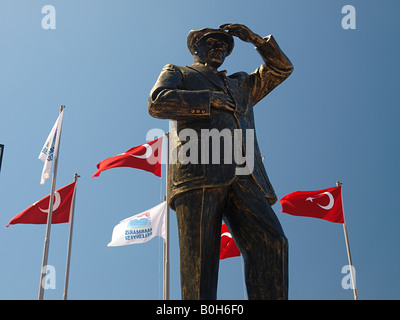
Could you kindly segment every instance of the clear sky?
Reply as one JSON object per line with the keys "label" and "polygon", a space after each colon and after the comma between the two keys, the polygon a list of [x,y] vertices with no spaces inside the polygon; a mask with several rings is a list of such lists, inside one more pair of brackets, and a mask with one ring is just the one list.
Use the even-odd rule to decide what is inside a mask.
{"label": "clear sky", "polygon": [[[243,23],[262,37],[272,34],[294,65],[294,73],[255,107],[257,136],[268,174],[279,198],[295,190],[318,190],[334,186],[337,180],[343,181],[343,200],[360,299],[399,299],[399,180],[400,94],[398,76],[400,27],[398,17],[400,2],[396,0],[331,0],[195,1],[189,0],[147,1],[17,1],[5,0],[0,2],[0,89],[0,142],[5,148],[0,177],[0,299],[37,299],[45,229],[45,225],[13,225],[6,229],[9,220],[30,205],[50,193],[51,178],[43,185],[39,184],[43,163],[37,158],[45,140],[58,115],[60,104],[65,106],[57,181],[57,189],[72,182],[74,173],[79,173],[69,291],[70,299],[158,299],[162,297],[162,244],[159,238],[145,244],[107,248],[114,227],[119,221],[157,205],[165,191],[165,180],[138,169],[118,168],[103,172],[98,178],[91,179],[98,162],[146,142],[147,131],[156,127],[168,131],[168,121],[151,118],[147,110],[148,94],[165,64],[189,65],[194,61],[185,44],[189,30],[218,26],[224,23]],[[353,292],[342,288],[342,267],[348,263],[342,225],[326,221],[283,214],[279,202],[273,206],[289,241],[289,299],[353,299]],[[44,299],[62,299],[67,248],[68,224],[52,226],[48,263],[56,269],[56,289],[45,291]],[[245,299],[241,260],[237,257],[220,261],[218,299]],[[235,48],[222,67],[230,73],[254,70],[263,62],[252,45],[236,39]],[[171,299],[180,299],[178,234],[175,213],[171,210]],[[349,4],[356,8],[356,30],[342,29],[342,7]],[[56,29],[42,29],[42,6],[52,4],[56,10]]]}

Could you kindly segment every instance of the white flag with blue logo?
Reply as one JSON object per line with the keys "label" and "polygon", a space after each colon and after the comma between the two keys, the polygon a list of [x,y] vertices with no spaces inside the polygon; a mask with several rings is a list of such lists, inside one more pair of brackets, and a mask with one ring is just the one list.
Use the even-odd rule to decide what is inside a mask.
{"label": "white flag with blue logo", "polygon": [[159,236],[165,239],[165,215],[167,208],[167,203],[166,201],[146,211],[123,220],[113,228],[112,239],[108,246],[121,246],[133,244],[144,243],[150,240],[156,236]]}
{"label": "white flag with blue logo", "polygon": [[41,151],[38,158],[44,162],[43,170],[42,172],[40,184],[44,184],[45,180],[49,178],[52,164],[55,156],[57,152],[59,145],[61,129],[62,125],[63,111],[61,111]]}

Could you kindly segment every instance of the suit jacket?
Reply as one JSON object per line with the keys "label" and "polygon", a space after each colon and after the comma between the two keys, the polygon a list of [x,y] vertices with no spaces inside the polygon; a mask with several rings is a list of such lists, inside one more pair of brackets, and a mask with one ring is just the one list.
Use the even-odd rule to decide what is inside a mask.
{"label": "suit jacket", "polygon": [[[236,128],[242,131],[242,155],[249,157],[246,153],[246,129],[255,129],[254,121],[253,106],[257,103],[290,75],[293,69],[291,62],[280,49],[273,36],[268,36],[260,47],[256,48],[265,62],[250,75],[244,72],[235,73],[229,76],[225,75],[226,71],[216,72],[203,64],[195,64],[184,67],[169,64],[165,66],[150,93],[148,106],[150,115],[156,118],[176,120],[176,134],[170,137],[172,156],[177,150],[178,158],[176,163],[170,164],[168,169],[168,192],[170,206],[174,209],[173,199],[179,193],[193,189],[216,186],[228,185],[235,179],[237,166],[232,153],[225,155],[224,148],[236,148],[239,144],[229,143],[226,129],[231,133],[231,139]],[[250,173],[251,178],[261,189],[271,205],[278,200],[265,170],[254,130],[254,164],[253,169]],[[234,100],[236,107],[234,112],[211,108],[211,91],[218,91],[227,94]],[[220,132],[224,132],[224,137],[220,142],[219,155],[212,160],[212,144],[216,141],[211,141],[208,146],[201,142],[202,129],[216,129]],[[197,136],[189,135],[190,146],[185,138],[183,129],[193,129]],[[201,155],[206,145],[209,151],[208,164]],[[184,164],[180,159],[180,154],[184,154],[191,159],[191,163]],[[215,164],[215,158],[220,158],[220,164]],[[194,154],[197,145],[198,155]],[[233,159],[227,159],[230,155]]]}

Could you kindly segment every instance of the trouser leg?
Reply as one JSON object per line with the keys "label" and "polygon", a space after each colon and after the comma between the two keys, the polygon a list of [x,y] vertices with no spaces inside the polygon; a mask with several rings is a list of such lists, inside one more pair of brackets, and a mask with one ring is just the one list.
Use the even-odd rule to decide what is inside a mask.
{"label": "trouser leg", "polygon": [[259,188],[252,183],[249,179],[241,178],[236,181],[232,186],[232,190],[228,200],[226,213],[224,219],[235,241],[243,256],[245,267],[245,277],[248,295],[249,299],[288,299],[288,242],[285,236],[282,228],[273,210]]}
{"label": "trouser leg", "polygon": [[181,194],[176,197],[175,203],[179,234],[180,258],[181,288],[182,300],[193,299],[197,300],[202,299],[211,300],[216,299],[217,295],[218,274],[219,264],[220,239],[222,212],[227,195],[227,191],[223,187],[211,188],[198,189]]}

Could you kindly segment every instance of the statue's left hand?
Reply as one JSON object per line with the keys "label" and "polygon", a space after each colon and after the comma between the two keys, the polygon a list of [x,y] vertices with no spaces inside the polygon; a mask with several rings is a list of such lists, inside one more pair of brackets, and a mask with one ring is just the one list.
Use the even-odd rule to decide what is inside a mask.
{"label": "statue's left hand", "polygon": [[243,41],[252,43],[256,46],[258,46],[262,44],[263,43],[263,39],[258,35],[251,31],[247,26],[240,24],[223,24],[218,27],[222,30],[227,30],[229,34],[230,34],[237,37]]}

